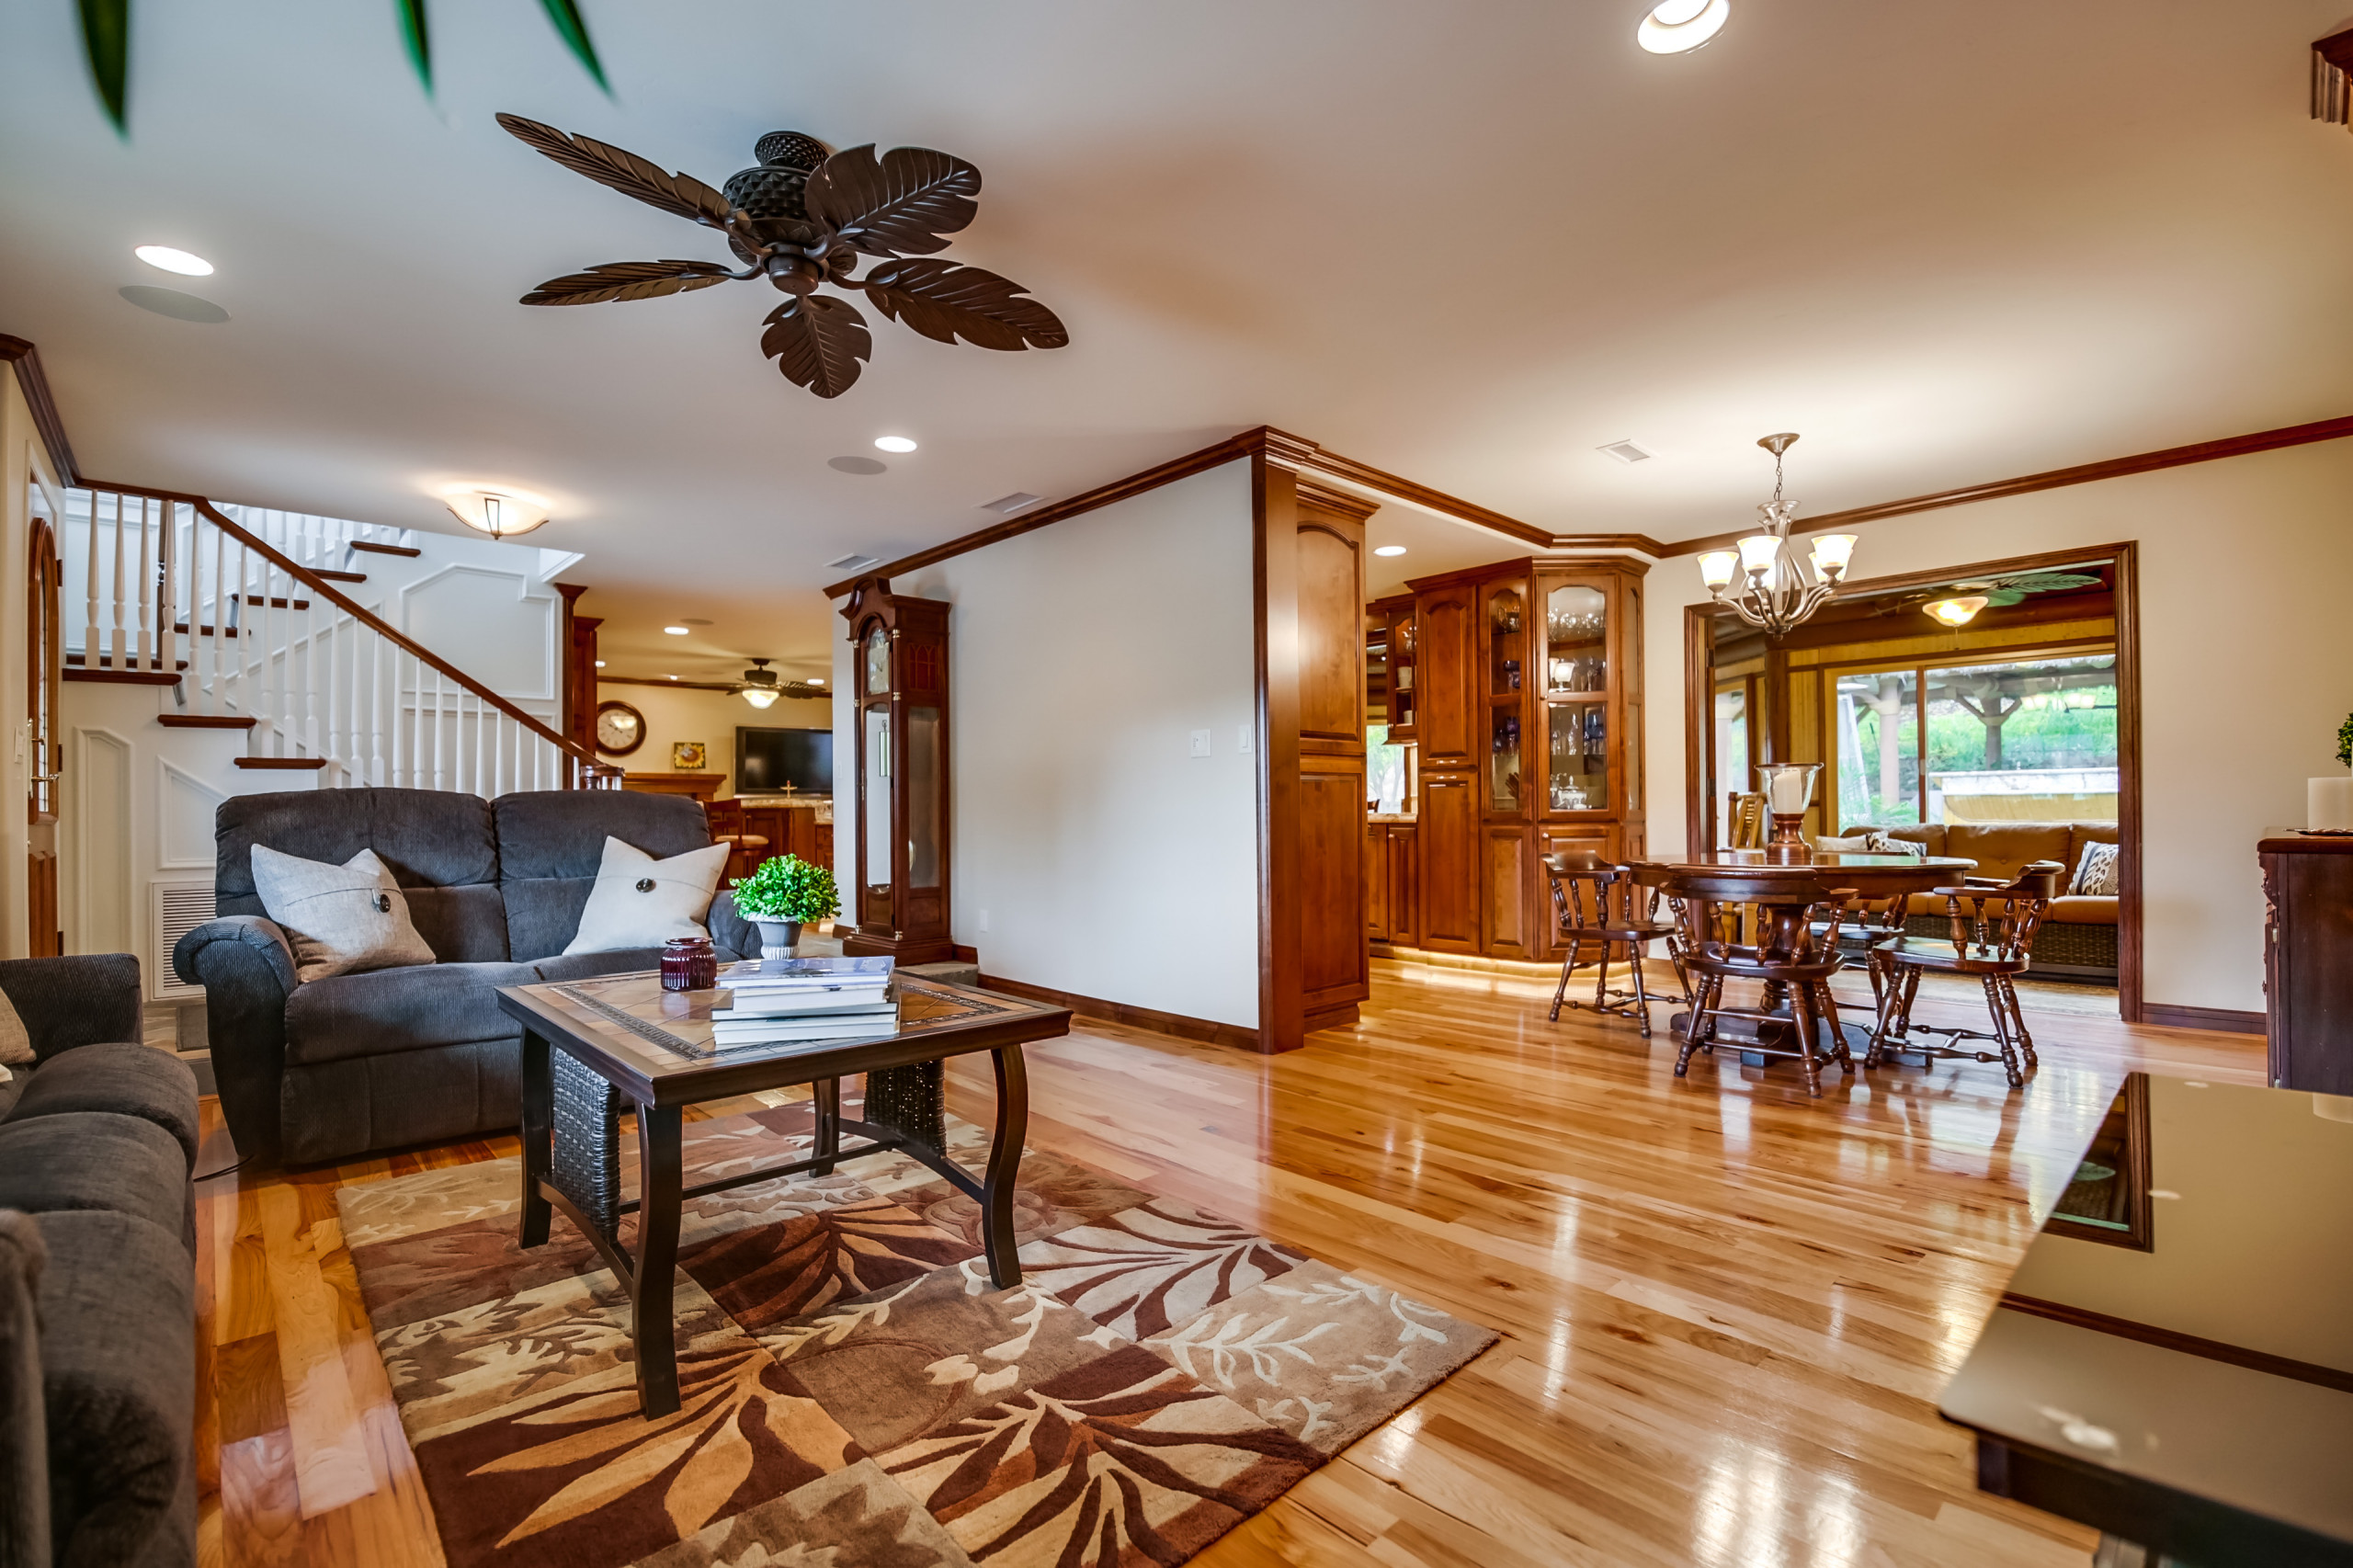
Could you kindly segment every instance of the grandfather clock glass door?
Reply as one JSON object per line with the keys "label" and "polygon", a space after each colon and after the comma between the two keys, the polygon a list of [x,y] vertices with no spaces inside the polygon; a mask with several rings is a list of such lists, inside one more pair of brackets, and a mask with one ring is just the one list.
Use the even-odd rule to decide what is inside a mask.
{"label": "grandfather clock glass door", "polygon": [[845,935],[845,952],[892,956],[910,963],[943,960],[954,954],[949,924],[947,604],[892,595],[886,580],[870,578],[855,589],[844,614],[850,619],[858,671],[858,846],[857,929]]}

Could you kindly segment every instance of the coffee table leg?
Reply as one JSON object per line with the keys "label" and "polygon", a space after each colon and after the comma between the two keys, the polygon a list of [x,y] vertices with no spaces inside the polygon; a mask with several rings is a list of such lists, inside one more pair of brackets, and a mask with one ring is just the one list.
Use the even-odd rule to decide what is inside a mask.
{"label": "coffee table leg", "polygon": [[632,1326],[642,1413],[648,1419],[672,1414],[680,1406],[675,1341],[674,1281],[682,1200],[682,1108],[639,1104],[636,1110],[640,1148],[640,1199],[637,1250],[632,1285]]}
{"label": "coffee table leg", "polygon": [[994,1051],[997,1096],[996,1123],[984,1175],[982,1202],[984,1246],[993,1283],[999,1289],[1008,1289],[1022,1282],[1014,1222],[1016,1185],[1026,1132],[1027,1110],[1026,1067],[1020,1045],[1011,1046]]}
{"label": "coffee table leg", "polygon": [[814,1122],[813,1156],[824,1162],[813,1166],[809,1174],[814,1176],[825,1176],[834,1174],[835,1166],[831,1159],[840,1149],[841,1085],[839,1078],[816,1080],[812,1085]]}
{"label": "coffee table leg", "polygon": [[534,1248],[548,1241],[552,1210],[540,1186],[551,1170],[552,1081],[550,1042],[528,1028],[523,1035],[521,1051],[521,1151],[522,1187],[518,1247]]}

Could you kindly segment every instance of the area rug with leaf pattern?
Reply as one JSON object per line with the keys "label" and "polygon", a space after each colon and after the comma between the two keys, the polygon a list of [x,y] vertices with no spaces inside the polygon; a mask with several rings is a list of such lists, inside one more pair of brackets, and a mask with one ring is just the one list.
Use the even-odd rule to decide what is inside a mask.
{"label": "area rug with leaf pattern", "polygon": [[[343,1232],[450,1566],[926,1568],[1095,1568],[1183,1562],[1484,1349],[1498,1336],[1190,1207],[1033,1150],[1023,1160],[1017,1208],[1023,1284],[993,1290],[982,1257],[977,1207],[904,1154],[870,1154],[824,1178],[778,1178],[689,1201],[682,1225],[676,1300],[681,1409],[654,1421],[639,1414],[625,1290],[560,1215],[547,1245],[516,1247],[519,1172],[512,1157],[341,1189]],[[688,1184],[806,1156],[813,1140],[804,1104],[692,1124],[686,1130]],[[951,1153],[976,1168],[987,1135],[951,1118]]]}

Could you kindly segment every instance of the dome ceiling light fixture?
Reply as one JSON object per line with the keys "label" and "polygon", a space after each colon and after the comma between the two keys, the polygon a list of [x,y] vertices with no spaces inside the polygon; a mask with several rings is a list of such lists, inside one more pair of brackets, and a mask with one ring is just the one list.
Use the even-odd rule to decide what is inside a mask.
{"label": "dome ceiling light fixture", "polygon": [[[861,293],[875,309],[934,341],[1007,351],[1065,347],[1070,335],[1059,318],[1016,282],[980,268],[932,258],[975,217],[982,176],[972,163],[933,149],[900,147],[878,156],[871,143],[830,153],[823,142],[800,131],[772,131],[755,144],[757,166],[737,172],[721,190],[608,144],[502,112],[495,119],[510,134],[566,168],[660,210],[724,234],[741,270],[715,261],[677,259],[604,264],[544,282],[520,300],[527,305],[567,305],[645,299],[762,278],[786,297],[767,316],[760,347],[787,379],[825,399],[838,396],[855,383],[873,348],[865,317],[844,300],[816,292],[820,286]],[[877,259],[862,278],[851,276],[863,256]]]}
{"label": "dome ceiling light fixture", "polygon": [[1638,25],[1637,39],[1642,49],[1658,55],[1688,52],[1707,43],[1720,32],[1729,18],[1730,0],[1661,0]]}
{"label": "dome ceiling light fixture", "polygon": [[133,255],[142,262],[159,269],[183,276],[199,277],[210,276],[215,272],[214,265],[202,257],[187,251],[169,246],[154,244],[142,244],[133,248]]}
{"label": "dome ceiling light fixture", "polygon": [[1923,611],[1946,627],[1956,629],[1965,626],[1989,603],[1989,598],[1982,594],[1935,600],[1922,605]]}
{"label": "dome ceiling light fixture", "polygon": [[449,512],[468,526],[500,540],[532,531],[549,520],[549,507],[543,498],[519,492],[482,488],[472,488],[445,493],[443,499]]}
{"label": "dome ceiling light fixture", "polygon": [[[1737,551],[1711,551],[1699,555],[1699,567],[1712,599],[1777,641],[1805,619],[1836,593],[1846,576],[1858,537],[1852,534],[1820,535],[1813,539],[1811,580],[1791,553],[1789,536],[1798,505],[1783,496],[1783,456],[1800,437],[1792,432],[1761,437],[1757,444],[1774,454],[1777,479],[1772,500],[1758,506],[1763,530],[1739,539]],[[1737,576],[1746,580],[1737,592],[1730,592]]]}

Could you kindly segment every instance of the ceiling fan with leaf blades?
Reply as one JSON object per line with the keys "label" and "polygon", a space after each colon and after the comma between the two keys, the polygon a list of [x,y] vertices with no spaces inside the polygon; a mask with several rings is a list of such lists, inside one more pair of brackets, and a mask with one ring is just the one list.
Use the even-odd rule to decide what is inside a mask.
{"label": "ceiling fan with leaf blades", "polygon": [[[761,136],[755,149],[759,165],[735,174],[721,190],[608,144],[503,112],[495,118],[508,132],[558,164],[630,197],[722,233],[742,267],[679,259],[605,264],[544,282],[520,300],[527,305],[564,305],[638,300],[702,289],[726,281],[765,278],[787,297],[767,318],[761,347],[790,381],[828,399],[854,385],[872,347],[864,315],[845,300],[815,292],[823,285],[862,293],[878,311],[934,340],[1010,351],[1066,347],[1069,335],[1057,316],[1017,284],[983,269],[933,257],[974,218],[982,176],[971,163],[934,149],[901,147],[878,156],[870,144],[829,154],[817,140],[792,131]],[[861,278],[852,276],[862,256],[879,259]]]}

